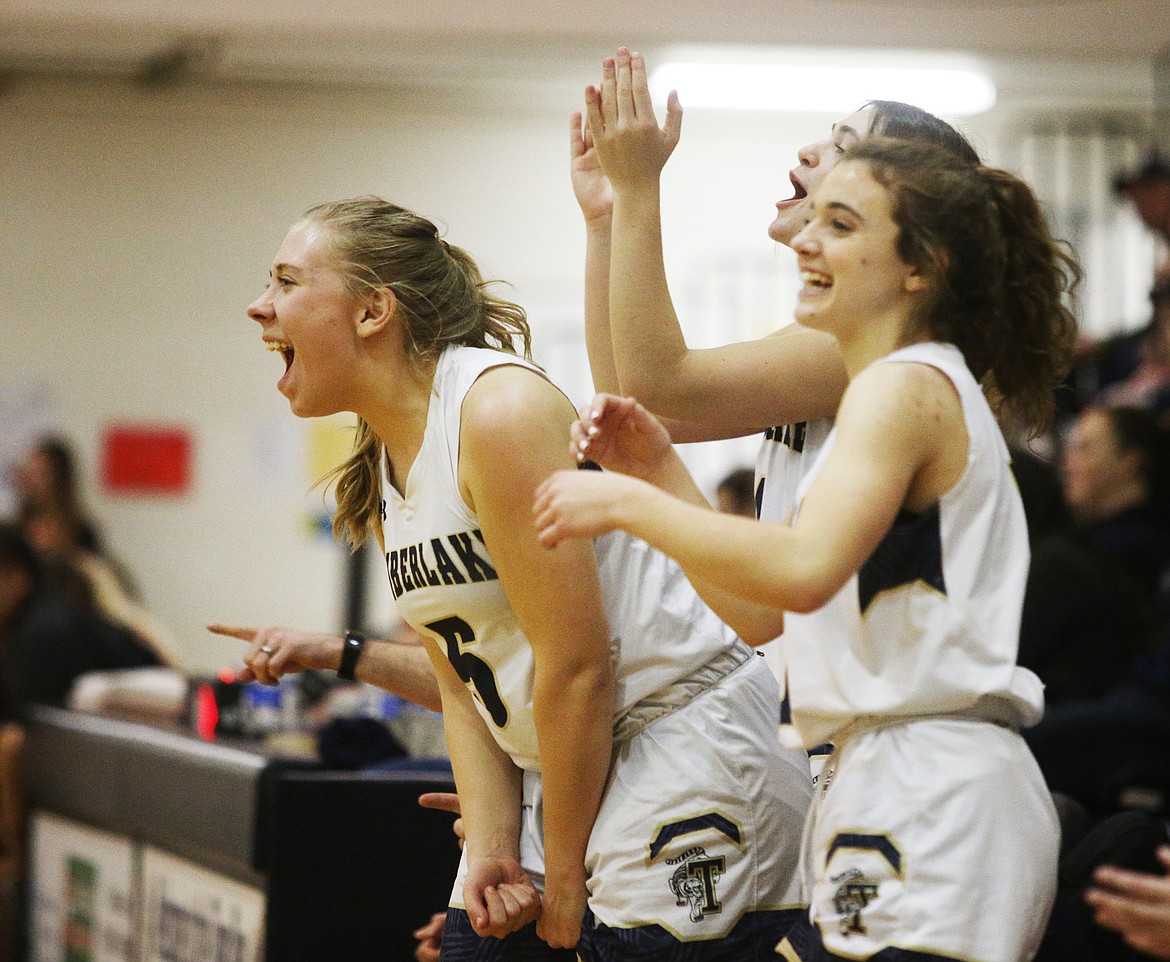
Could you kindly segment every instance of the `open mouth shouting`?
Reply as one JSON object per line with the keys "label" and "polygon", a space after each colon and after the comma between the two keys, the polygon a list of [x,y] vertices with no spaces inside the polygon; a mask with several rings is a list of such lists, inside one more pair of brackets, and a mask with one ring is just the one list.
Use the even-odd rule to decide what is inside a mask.
{"label": "open mouth shouting", "polygon": [[294,359],[295,352],[290,343],[273,339],[265,339],[264,342],[267,350],[271,352],[279,352],[284,360],[285,368],[285,372],[281,379],[282,383],[288,374]]}
{"label": "open mouth shouting", "polygon": [[797,178],[794,171],[790,173],[790,181],[794,189],[794,194],[791,198],[777,202],[776,207],[781,210],[794,205],[798,204],[807,198],[808,192],[804,186]]}

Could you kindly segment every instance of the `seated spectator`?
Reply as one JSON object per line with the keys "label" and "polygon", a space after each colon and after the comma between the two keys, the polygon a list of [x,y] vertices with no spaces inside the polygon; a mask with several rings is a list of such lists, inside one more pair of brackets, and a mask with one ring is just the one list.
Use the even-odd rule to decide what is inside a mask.
{"label": "seated spectator", "polygon": [[1062,458],[1062,490],[1072,523],[1054,524],[1035,538],[1021,625],[1019,663],[1034,670],[1045,683],[1048,706],[1103,694],[1128,679],[1135,658],[1153,647],[1159,629],[1159,584],[1170,563],[1170,529],[1156,493],[1164,455],[1165,438],[1150,413],[1136,409],[1091,407],[1076,419]]}
{"label": "seated spectator", "polygon": [[1164,817],[1170,814],[1170,630],[1153,652],[1137,658],[1124,681],[1103,694],[1059,703],[1047,708],[1041,723],[1023,733],[1052,791],[1062,793],[1078,801],[1095,817],[1105,816],[1127,808],[1136,808]]}
{"label": "seated spectator", "polygon": [[1021,631],[1021,663],[1026,654],[1039,665],[1036,670],[1048,684],[1046,713],[1040,724],[1024,733],[1052,790],[1073,797],[1098,817],[1132,806],[1163,816],[1170,814],[1170,625],[1164,579],[1166,568],[1165,482],[1157,480],[1164,457],[1165,436],[1153,427],[1150,412],[1121,409],[1090,408],[1078,420],[1065,458],[1065,486],[1077,525],[1068,532],[1040,542],[1034,553]]}
{"label": "seated spectator", "polygon": [[40,556],[46,572],[75,604],[95,608],[103,617],[127,628],[152,650],[162,664],[181,669],[181,648],[169,629],[143,605],[141,597],[126,567],[106,549],[95,522],[89,517],[79,491],[77,459],[73,447],[62,437],[46,434],[27,453],[15,469],[14,478],[20,502],[19,517],[23,532]]}
{"label": "seated spectator", "polygon": [[37,545],[43,539],[55,544],[66,543],[78,546],[90,555],[99,557],[118,579],[124,592],[137,600],[138,592],[127,569],[109,553],[96,523],[86,510],[78,482],[78,460],[73,446],[60,435],[49,434],[41,437],[14,468],[13,477],[19,503],[18,515],[28,537]]}
{"label": "seated spectator", "polygon": [[1170,412],[1170,265],[1160,271],[1150,295],[1153,307],[1153,316],[1150,324],[1135,336],[1132,367],[1122,378],[1102,387],[1099,400],[1112,406],[1126,405],[1151,409],[1161,415]]}
{"label": "seated spectator", "polygon": [[83,540],[81,523],[65,509],[39,508],[26,515],[24,524],[26,536],[41,558],[47,575],[76,605],[92,609],[108,620],[120,625],[131,632],[155,654],[161,664],[174,668],[181,668],[180,646],[170,630],[126,588],[127,580],[111,562],[109,558],[87,547]]}
{"label": "seated spectator", "polygon": [[72,446],[64,439],[55,435],[45,435],[40,438],[13,468],[13,480],[20,502],[21,511],[39,507],[67,504],[74,505],[78,503],[77,471],[76,460]]}
{"label": "seated spectator", "polygon": [[8,675],[2,688],[12,714],[19,712],[29,703],[63,704],[75,680],[85,672],[157,665],[160,659],[129,630],[70,600],[44,573],[42,562],[17,525],[0,521],[0,654]]}
{"label": "seated spectator", "polygon": [[1059,399],[1060,410],[1067,415],[1074,415],[1094,404],[1150,408],[1160,413],[1170,412],[1170,263],[1157,272],[1150,292],[1151,316],[1146,326],[1097,341],[1085,340],[1078,346],[1077,357]]}
{"label": "seated spectator", "polygon": [[1162,576],[1170,562],[1170,530],[1167,525],[1166,482],[1167,438],[1150,412],[1130,407],[1098,407],[1089,408],[1077,419],[1067,445],[1063,465],[1065,499],[1080,530],[1109,557],[1118,563],[1144,594],[1156,594]]}

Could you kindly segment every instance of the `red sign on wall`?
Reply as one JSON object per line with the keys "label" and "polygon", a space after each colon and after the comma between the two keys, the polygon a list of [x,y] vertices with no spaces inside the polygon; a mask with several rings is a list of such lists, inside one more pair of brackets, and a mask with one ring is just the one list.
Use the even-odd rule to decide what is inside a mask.
{"label": "red sign on wall", "polygon": [[107,491],[114,494],[152,494],[173,495],[188,492],[191,479],[191,437],[187,429],[152,426],[116,426],[105,430],[101,446],[101,481]]}

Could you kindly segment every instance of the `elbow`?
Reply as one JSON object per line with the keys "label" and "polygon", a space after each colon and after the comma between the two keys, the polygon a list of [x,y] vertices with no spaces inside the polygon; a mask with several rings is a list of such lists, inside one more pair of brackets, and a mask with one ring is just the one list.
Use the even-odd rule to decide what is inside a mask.
{"label": "elbow", "polygon": [[615,674],[611,666],[607,663],[605,667],[590,672],[585,682],[588,687],[590,701],[594,704],[604,704],[613,707],[616,697],[616,681]]}
{"label": "elbow", "polygon": [[660,395],[660,386],[656,379],[648,372],[632,370],[624,366],[619,372],[620,393],[624,396],[635,398],[650,410],[657,410],[662,399]]}
{"label": "elbow", "polygon": [[803,565],[799,567],[793,566],[781,574],[776,583],[776,596],[769,601],[786,611],[798,614],[808,614],[821,608],[829,602],[841,588],[844,582],[836,578],[832,572],[823,569],[818,565]]}
{"label": "elbow", "polygon": [[754,648],[764,645],[778,638],[783,632],[784,625],[782,612],[775,618],[762,618],[750,624],[744,624],[732,626],[742,641]]}
{"label": "elbow", "polygon": [[802,591],[794,594],[788,609],[794,614],[808,614],[820,609],[830,598],[818,592]]}
{"label": "elbow", "polygon": [[681,396],[686,396],[682,386],[682,374],[677,366],[662,358],[651,360],[650,355],[638,356],[635,363],[618,364],[617,372],[622,395],[635,398],[652,412],[672,415]]}
{"label": "elbow", "polygon": [[432,687],[428,687],[418,693],[418,697],[417,704],[426,709],[432,712],[442,714],[443,708],[441,695],[437,684]]}
{"label": "elbow", "polygon": [[828,603],[836,593],[837,589],[823,582],[811,580],[798,585],[794,585],[788,593],[788,599],[785,606],[788,611],[798,614],[808,614],[818,610]]}
{"label": "elbow", "polygon": [[544,676],[538,669],[533,700],[538,700],[546,707],[555,707],[558,713],[568,704],[596,706],[606,704],[612,707],[616,694],[616,683],[613,670],[607,659],[604,663],[584,663],[560,672],[555,676]]}

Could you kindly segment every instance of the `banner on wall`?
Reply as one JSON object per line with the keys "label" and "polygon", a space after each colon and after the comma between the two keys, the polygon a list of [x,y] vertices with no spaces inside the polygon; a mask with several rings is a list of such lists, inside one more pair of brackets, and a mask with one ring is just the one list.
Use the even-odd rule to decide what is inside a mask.
{"label": "banner on wall", "polygon": [[29,952],[30,962],[136,962],[138,956],[135,949],[137,869],[135,845],[128,839],[104,832],[58,816],[36,811],[30,819]]}
{"label": "banner on wall", "polygon": [[181,495],[189,490],[192,474],[192,444],[190,431],[183,427],[123,424],[105,427],[100,441],[100,480],[105,490],[112,494],[163,495]]}
{"label": "banner on wall", "polygon": [[191,862],[147,845],[142,847],[142,923],[140,940],[142,962],[262,962],[265,897],[261,890],[203,868]]}

